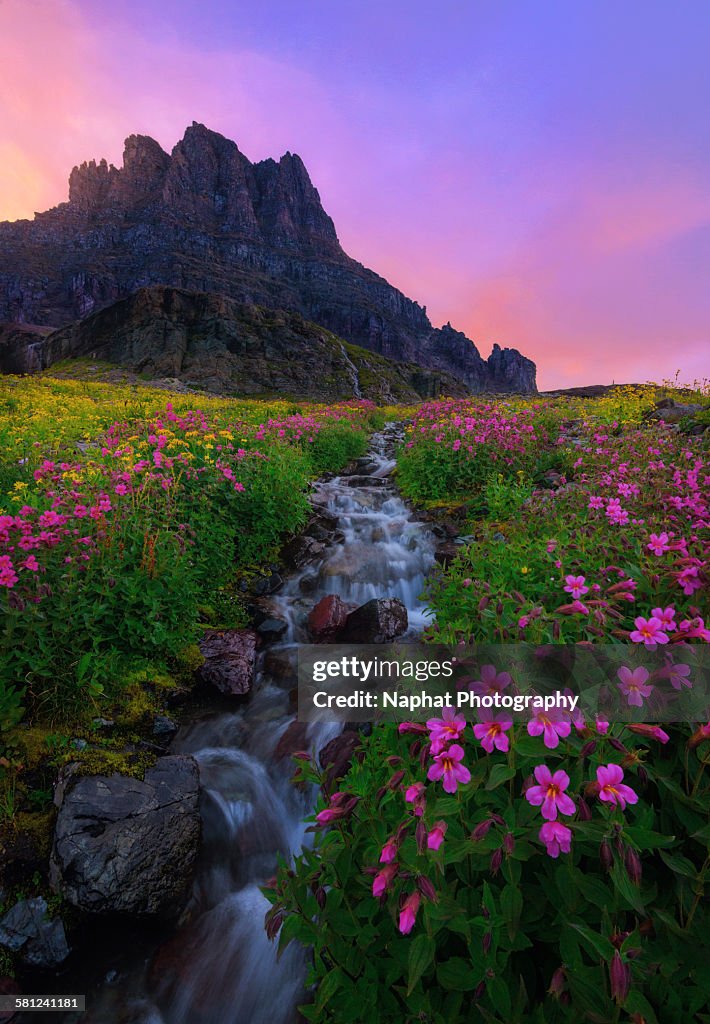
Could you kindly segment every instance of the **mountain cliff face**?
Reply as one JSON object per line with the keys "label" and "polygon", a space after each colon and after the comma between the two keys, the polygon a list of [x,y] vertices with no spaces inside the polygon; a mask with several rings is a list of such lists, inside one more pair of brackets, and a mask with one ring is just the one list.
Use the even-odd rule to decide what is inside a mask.
{"label": "mountain cliff face", "polygon": [[22,373],[39,371],[70,358],[115,364],[145,380],[176,380],[193,389],[245,396],[277,393],[325,401],[362,397],[381,403],[414,402],[444,394],[462,398],[467,393],[464,384],[444,372],[393,361],[343,341],[320,326],[304,320],[298,313],[246,305],[222,295],[155,286],[141,289],[83,319],[48,333],[23,330],[21,325],[0,326],[0,372]]}
{"label": "mountain cliff face", "polygon": [[513,349],[497,349],[484,361],[472,342],[453,328],[433,329],[424,309],[372,271],[348,257],[299,156],[287,153],[280,159],[251,163],[234,143],[194,122],[169,155],[148,136],[130,136],[126,141],[122,168],[95,161],[74,168],[69,179],[69,201],[28,221],[0,223],[0,320],[61,327],[149,285],[167,285],[191,291],[220,293],[243,303],[296,312],[348,341],[393,359],[449,372],[473,390],[535,391],[535,365]]}

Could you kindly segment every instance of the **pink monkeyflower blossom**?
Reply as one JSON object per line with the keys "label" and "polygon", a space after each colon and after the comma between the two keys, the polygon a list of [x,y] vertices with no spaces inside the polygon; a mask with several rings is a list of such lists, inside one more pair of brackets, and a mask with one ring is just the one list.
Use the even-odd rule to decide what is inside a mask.
{"label": "pink monkeyflower blossom", "polygon": [[344,810],[340,807],[332,807],[332,806],[319,812],[316,816],[316,820],[320,826],[325,826],[340,818],[344,817]]}
{"label": "pink monkeyflower blossom", "polygon": [[469,587],[473,584],[471,583],[473,582],[471,578],[465,578],[462,582],[462,586],[465,587]]}
{"label": "pink monkeyflower blossom", "polygon": [[40,567],[35,556],[31,554],[22,564],[23,567],[28,570],[34,572],[38,572],[40,569]]}
{"label": "pink monkeyflower blossom", "polygon": [[575,803],[564,791],[568,786],[570,781],[567,773],[562,770],[557,770],[553,775],[545,764],[539,764],[534,770],[534,775],[539,785],[529,787],[525,793],[525,797],[532,806],[541,806],[541,815],[549,821],[556,820],[558,811],[566,815],[575,814]]}
{"label": "pink monkeyflower blossom", "polygon": [[530,622],[530,616],[524,615],[519,618],[518,623],[518,627],[521,629],[526,629]]}
{"label": "pink monkeyflower blossom", "polygon": [[647,547],[655,556],[660,556],[670,550],[669,537],[668,533],[663,532],[659,534],[654,533],[650,535]]}
{"label": "pink monkeyflower blossom", "polygon": [[469,689],[473,692],[480,695],[493,695],[496,693],[500,693],[510,685],[511,678],[508,672],[498,672],[495,666],[489,664],[481,667],[480,674],[481,678],[469,685]]}
{"label": "pink monkeyflower blossom", "polygon": [[446,792],[452,794],[456,792],[459,783],[466,784],[471,780],[470,772],[461,762],[464,755],[463,747],[454,743],[449,749],[442,752],[435,756],[434,761],[428,771],[427,778],[431,781],[443,780],[443,787]]}
{"label": "pink monkeyflower blossom", "polygon": [[414,803],[425,793],[425,786],[420,782],[416,782],[408,787],[405,792],[405,802]]}
{"label": "pink monkeyflower blossom", "polygon": [[662,624],[663,631],[674,632],[676,629],[675,619],[676,613],[673,606],[669,606],[665,608],[658,607],[651,610],[651,616],[657,618]]}
{"label": "pink monkeyflower blossom", "polygon": [[691,669],[689,665],[685,664],[669,664],[665,668],[664,673],[668,678],[673,688],[679,690],[684,686],[688,688],[692,688],[692,682],[689,677]]}
{"label": "pink monkeyflower blossom", "polygon": [[570,853],[572,833],[571,830],[560,822],[554,821],[547,821],[541,827],[539,834],[540,840],[545,843],[547,854],[554,859],[558,858],[560,853]]}
{"label": "pink monkeyflower blossom", "polygon": [[513,725],[512,719],[504,713],[499,713],[494,716],[490,709],[483,709],[479,714],[480,723],[473,725],[473,731],[476,738],[480,740],[482,747],[490,754],[495,749],[506,753],[509,748],[509,739],[505,734]]}
{"label": "pink monkeyflower blossom", "polygon": [[380,898],[390,888],[394,879],[397,874],[398,868],[397,864],[388,864],[375,875],[373,880],[372,891],[374,898]]}
{"label": "pink monkeyflower blossom", "polygon": [[627,727],[630,731],[648,738],[654,739],[663,744],[667,743],[669,739],[668,734],[658,726],[654,725],[647,725],[639,723],[627,723]]}
{"label": "pink monkeyflower blossom", "polygon": [[443,842],[445,834],[448,828],[447,822],[442,821],[437,821],[429,832],[427,838],[427,848],[437,851]]}
{"label": "pink monkeyflower blossom", "polygon": [[600,787],[599,794],[600,800],[607,802],[624,810],[627,804],[635,804],[638,800],[637,794],[627,785],[622,782],[624,775],[623,769],[619,765],[611,763],[605,766],[600,766],[597,770],[597,781]]}
{"label": "pink monkeyflower blossom", "polygon": [[549,749],[557,748],[560,738],[568,737],[572,729],[569,721],[563,717],[561,712],[553,709],[549,712],[543,711],[537,712],[528,723],[527,728],[529,735],[535,736],[543,735],[544,745]]}
{"label": "pink monkeyflower blossom", "polygon": [[591,496],[588,503],[588,508],[596,510],[601,510],[604,506],[604,499],[599,496]]}
{"label": "pink monkeyflower blossom", "polygon": [[396,858],[398,849],[398,842],[393,838],[389,838],[383,847],[380,855],[379,862],[387,864],[394,862]]}
{"label": "pink monkeyflower blossom", "polygon": [[431,750],[434,755],[441,752],[450,741],[459,739],[466,726],[466,718],[462,715],[456,715],[452,706],[447,706],[443,710],[441,719],[429,719],[426,724],[429,730],[431,739]]}
{"label": "pink monkeyflower blossom", "polygon": [[415,889],[407,898],[403,904],[400,911],[398,929],[404,935],[409,934],[413,929],[421,900],[421,894]]}
{"label": "pink monkeyflower blossom", "polygon": [[609,721],[602,719],[597,716],[595,719],[595,726],[597,733],[601,735],[605,735],[609,728]]}
{"label": "pink monkeyflower blossom", "polygon": [[564,587],[564,591],[572,595],[575,600],[580,598],[585,594],[589,592],[589,588],[585,584],[585,576],[577,576],[569,575],[565,577],[566,586]]}
{"label": "pink monkeyflower blossom", "polygon": [[691,596],[694,592],[702,587],[702,583],[699,577],[699,569],[695,566],[691,566],[684,569],[678,574],[677,579],[678,583],[686,596]]}
{"label": "pink monkeyflower blossom", "polygon": [[649,697],[653,690],[653,685],[647,683],[649,676],[648,670],[641,665],[632,671],[628,666],[621,666],[616,673],[620,681],[617,685],[626,698],[629,706],[643,707],[643,698]]}
{"label": "pink monkeyflower blossom", "polygon": [[648,619],[640,616],[634,620],[635,630],[630,632],[629,639],[635,643],[642,643],[647,646],[654,647],[658,644],[664,644],[668,643],[668,636],[663,630],[663,626],[661,620],[652,616]]}

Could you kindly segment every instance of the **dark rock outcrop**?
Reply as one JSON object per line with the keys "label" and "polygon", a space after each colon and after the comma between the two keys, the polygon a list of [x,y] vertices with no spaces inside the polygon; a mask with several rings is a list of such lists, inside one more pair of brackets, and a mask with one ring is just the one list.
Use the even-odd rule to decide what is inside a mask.
{"label": "dark rock outcrop", "polygon": [[408,625],[408,615],[405,605],[397,598],[388,598],[384,599],[373,599],[350,613],[339,639],[346,643],[381,644],[388,643],[406,632]]}
{"label": "dark rock outcrop", "polygon": [[250,691],[253,683],[257,640],[256,632],[250,629],[210,630],[202,638],[198,647],[205,660],[198,673],[203,681],[213,686],[223,694],[229,696],[243,696]]}
{"label": "dark rock outcrop", "polygon": [[50,920],[48,914],[48,906],[43,896],[19,901],[0,920],[0,945],[13,952],[18,953],[23,963],[27,966],[45,969],[55,969],[63,963],[70,951],[62,920],[57,917]]}
{"label": "dark rock outcrop", "polygon": [[345,628],[349,613],[352,609],[352,605],[348,606],[338,595],[327,595],[320,600],[309,613],[307,622],[309,634],[314,643],[332,643]]}
{"label": "dark rock outcrop", "polygon": [[61,326],[95,312],[144,286],[159,285],[226,295],[240,302],[296,312],[352,343],[392,359],[450,373],[474,392],[489,390],[534,390],[535,366],[514,350],[495,348],[488,360],[483,360],[472,341],[450,327],[433,329],[424,309],[372,271],[348,257],[299,156],[287,152],[279,161],[250,162],[233,142],[195,122],[169,155],[147,136],[130,136],[126,143],[120,170],[102,161],[81,164],[70,173],[69,201],[26,221],[0,223],[0,320]]}
{"label": "dark rock outcrop", "polygon": [[143,780],[120,775],[75,777],[70,773],[60,782],[55,799],[59,807],[51,859],[51,882],[74,907],[89,912],[174,917],[181,911],[188,893],[200,841],[200,819],[198,805],[198,766],[192,757],[180,755],[161,757],[154,766],[146,770]]}

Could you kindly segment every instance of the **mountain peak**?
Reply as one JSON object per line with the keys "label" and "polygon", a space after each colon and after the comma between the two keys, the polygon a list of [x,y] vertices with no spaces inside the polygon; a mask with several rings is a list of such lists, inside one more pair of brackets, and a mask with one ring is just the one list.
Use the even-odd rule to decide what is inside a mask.
{"label": "mountain peak", "polygon": [[169,154],[150,136],[135,133],[126,139],[121,169],[94,159],[71,170],[68,202],[35,217],[33,221],[0,224],[0,320],[60,326],[97,310],[145,286],[157,285],[226,295],[236,300],[299,313],[345,339],[393,359],[453,373],[475,392],[486,389],[535,390],[535,366],[514,350],[496,347],[485,362],[473,342],[450,325],[434,330],[424,309],[378,275],[355,262],[341,249],[334,225],[300,155],[287,150],[281,157],[252,163],[232,140],[194,121]]}

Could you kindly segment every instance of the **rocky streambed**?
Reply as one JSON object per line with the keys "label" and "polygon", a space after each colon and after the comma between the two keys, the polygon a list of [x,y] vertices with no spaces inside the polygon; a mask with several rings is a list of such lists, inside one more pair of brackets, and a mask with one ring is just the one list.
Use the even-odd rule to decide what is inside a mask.
{"label": "rocky streambed", "polygon": [[305,966],[301,950],[290,946],[279,961],[263,927],[268,904],[259,887],[274,873],[279,855],[288,858],[308,841],[305,822],[317,795],[291,786],[292,753],[306,749],[336,777],[346,771],[361,739],[359,732],[333,723],[301,724],[295,717],[296,656],[298,643],[384,643],[396,637],[415,638],[426,623],[427,611],[420,598],[437,549],[434,533],[403,503],[390,480],[399,428],[391,424],[372,438],[369,452],[350,472],[316,483],[312,496],[313,515],[304,533],[289,543],[282,554],[288,571],[264,577],[252,629],[208,632],[202,640],[202,678],[215,694],[215,707],[188,714],[179,726],[165,719],[159,757],[140,779],[120,775],[75,777],[70,766],[62,772],[55,798],[58,808],[51,867],[53,885],[80,915],[81,925],[71,932],[71,955],[61,921],[45,922],[42,907],[16,907],[14,920],[0,919],[0,942],[9,937],[28,964],[36,947],[38,966],[57,963],[57,971],[37,975],[37,991],[86,992],[88,1013],[74,1016],[53,1014],[46,1019],[104,1024],[289,1024],[297,1020],[296,1006],[304,997]]}

